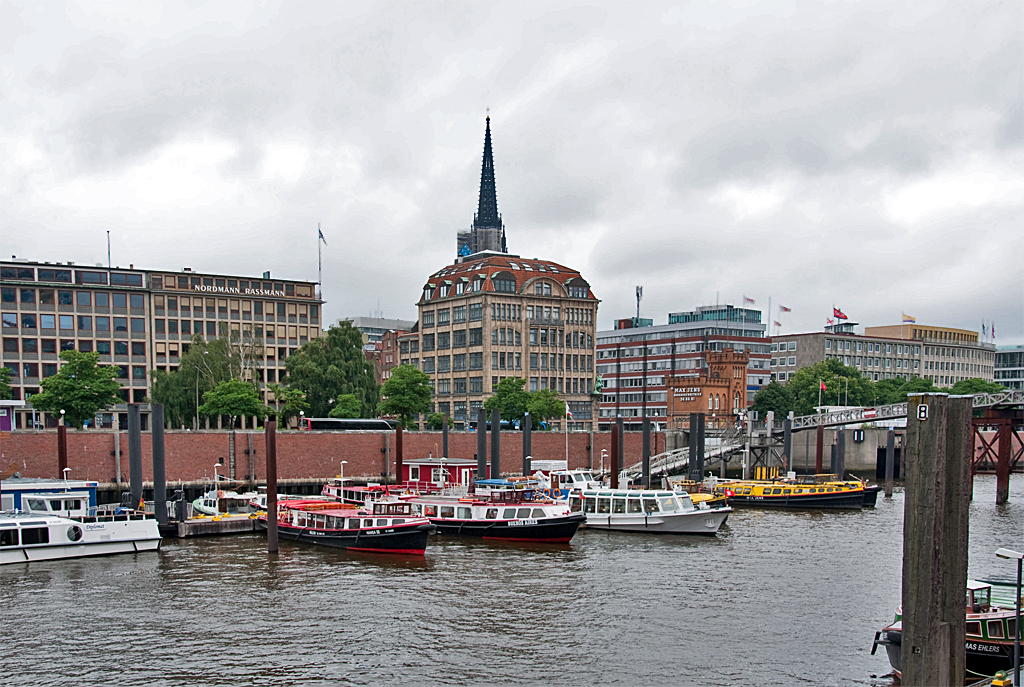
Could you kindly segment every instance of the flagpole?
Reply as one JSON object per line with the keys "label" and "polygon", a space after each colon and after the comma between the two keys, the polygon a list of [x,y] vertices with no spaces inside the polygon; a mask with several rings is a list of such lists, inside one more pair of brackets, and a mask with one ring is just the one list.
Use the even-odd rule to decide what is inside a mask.
{"label": "flagpole", "polygon": [[318,252],[318,285],[321,286],[321,292],[322,290],[322,267],[321,244],[321,238],[322,234],[320,221],[318,224],[318,236],[317,240]]}
{"label": "flagpole", "polygon": [[569,469],[568,462],[568,443],[569,421],[569,412],[567,402],[565,402],[565,447],[566,465],[566,469]]}
{"label": "flagpole", "polygon": [[768,337],[771,338],[771,314],[772,298],[773,297],[769,296],[768,313]]}

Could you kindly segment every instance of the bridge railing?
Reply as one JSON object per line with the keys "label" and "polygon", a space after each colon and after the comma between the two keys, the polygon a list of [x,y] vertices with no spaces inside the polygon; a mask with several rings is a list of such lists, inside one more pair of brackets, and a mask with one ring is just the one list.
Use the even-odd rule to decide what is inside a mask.
{"label": "bridge railing", "polygon": [[[907,401],[893,404],[871,407],[850,408],[811,415],[794,417],[792,430],[875,421],[907,417]],[[974,394],[972,404],[974,408],[989,407],[999,405],[1024,406],[1024,391],[1008,390],[1004,392]]]}

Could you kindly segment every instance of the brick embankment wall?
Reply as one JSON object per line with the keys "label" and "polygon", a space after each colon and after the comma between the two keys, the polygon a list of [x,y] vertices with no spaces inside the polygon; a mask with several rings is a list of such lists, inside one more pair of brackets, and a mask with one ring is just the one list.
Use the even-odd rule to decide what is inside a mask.
{"label": "brick embankment wall", "polygon": [[[395,437],[393,432],[288,432],[277,433],[278,478],[283,479],[325,479],[339,474],[341,461],[346,461],[345,476],[379,479],[384,474],[395,475]],[[215,464],[222,462],[217,474],[230,476],[231,435],[235,444],[234,477],[243,480],[252,473],[258,481],[265,479],[265,438],[263,432],[198,431],[165,431],[166,481],[187,482],[212,479]],[[0,472],[16,470],[24,477],[58,478],[56,430],[5,432],[0,439]],[[67,436],[69,476],[73,479],[95,480],[102,483],[115,481],[114,432],[69,430]],[[405,460],[440,455],[442,444],[441,432],[405,432],[403,443]],[[534,431],[532,438],[534,460],[561,460],[566,458],[566,434]],[[520,473],[522,465],[522,433],[505,431],[501,435],[501,472]],[[568,456],[570,468],[590,467],[590,433],[573,431],[568,438]],[[452,431],[449,435],[449,459],[475,459],[477,443],[476,433]],[[641,460],[642,433],[626,433],[624,444],[625,465],[631,465]],[[152,481],[152,434],[142,433],[143,481]],[[594,433],[593,466],[599,466],[602,448],[610,454],[611,434]],[[120,432],[120,479],[129,480],[128,435]],[[665,450],[664,434],[652,434],[652,454]],[[253,453],[248,454],[251,439]]]}

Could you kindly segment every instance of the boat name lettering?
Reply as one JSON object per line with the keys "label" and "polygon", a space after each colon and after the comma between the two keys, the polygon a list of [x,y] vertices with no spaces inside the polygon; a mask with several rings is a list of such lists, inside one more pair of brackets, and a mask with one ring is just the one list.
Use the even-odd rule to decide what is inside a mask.
{"label": "boat name lettering", "polygon": [[973,651],[977,651],[989,653],[1001,653],[1002,651],[1001,647],[997,645],[982,644],[970,642],[966,643],[966,649]]}
{"label": "boat name lettering", "polygon": [[97,524],[86,524],[85,527],[86,530],[102,530],[106,529],[106,524],[95,523]]}
{"label": "boat name lettering", "polygon": [[364,534],[371,535],[376,535],[381,534],[381,530],[368,530],[364,532],[366,533]]}
{"label": "boat name lettering", "polygon": [[537,519],[523,519],[521,520],[515,520],[509,522],[509,526],[516,526],[537,525]]}

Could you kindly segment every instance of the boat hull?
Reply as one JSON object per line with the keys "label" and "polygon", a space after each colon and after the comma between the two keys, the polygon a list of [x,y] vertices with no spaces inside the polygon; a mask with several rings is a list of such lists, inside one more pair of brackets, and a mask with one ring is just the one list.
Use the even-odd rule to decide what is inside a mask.
{"label": "boat hull", "polygon": [[431,518],[431,522],[436,526],[439,533],[452,535],[465,536],[493,540],[557,543],[566,543],[570,541],[578,529],[586,521],[582,515],[574,514],[569,516],[556,518],[509,520],[462,520],[450,518]]}
{"label": "boat hull", "polygon": [[[6,564],[66,559],[158,550],[162,541],[156,520],[149,518],[131,518],[127,516],[116,516],[109,519],[85,518],[81,521],[69,519],[47,519],[48,541],[44,543],[13,546],[3,546],[0,550],[0,564]],[[74,539],[70,535],[71,531],[75,532]],[[33,522],[29,525],[43,524]]]}
{"label": "boat hull", "polygon": [[[436,528],[430,524],[384,527],[368,530],[316,530],[278,523],[278,534],[280,538],[354,551],[407,555],[424,555],[428,537]],[[261,529],[266,530],[267,524],[265,518],[261,517],[258,522]]]}
{"label": "boat hull", "polygon": [[678,514],[668,514],[662,513],[648,516],[644,514],[587,514],[587,529],[614,531],[698,535],[713,536],[726,521],[733,509],[726,507],[711,509],[704,509]]}
{"label": "boat hull", "polygon": [[[984,676],[990,676],[999,671],[1008,671],[1013,669],[1013,641],[999,642],[969,638],[966,642],[966,671],[965,682],[971,682]],[[902,678],[901,657],[901,637],[902,633],[900,629],[886,628],[879,633],[882,637],[876,640],[877,644],[884,644],[893,672],[898,678]]]}
{"label": "boat hull", "polygon": [[[865,506],[865,491],[850,492],[779,495],[775,496],[743,495],[732,495],[727,498],[730,506],[791,509],[824,510],[834,509],[839,510],[859,510]],[[871,505],[874,505],[876,491],[871,498]]]}

